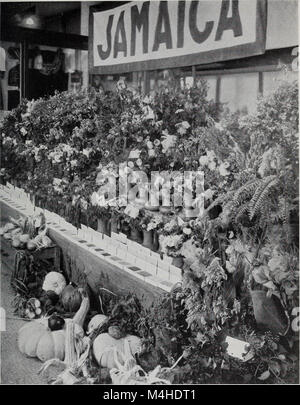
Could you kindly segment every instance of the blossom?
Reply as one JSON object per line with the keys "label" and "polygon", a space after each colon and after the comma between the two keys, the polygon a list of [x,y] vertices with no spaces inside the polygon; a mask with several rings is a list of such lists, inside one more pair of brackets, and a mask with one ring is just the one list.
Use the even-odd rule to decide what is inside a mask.
{"label": "blossom", "polygon": [[124,213],[132,218],[137,218],[137,217],[139,214],[139,208],[135,206],[132,204],[128,204],[125,209],[124,212]]}
{"label": "blossom", "polygon": [[92,151],[92,148],[86,148],[82,150],[83,155],[85,155],[88,159]]}
{"label": "blossom", "polygon": [[72,168],[78,166],[78,161],[75,159],[71,160],[70,163]]}
{"label": "blossom", "polygon": [[165,134],[164,139],[161,143],[163,148],[163,152],[165,153],[166,152],[171,148],[174,147],[177,139],[176,135],[166,135]]}
{"label": "blossom", "polygon": [[208,167],[211,171],[215,170],[216,166],[216,162],[215,161],[211,161],[208,163]]}
{"label": "blossom", "polygon": [[148,156],[151,157],[155,157],[156,155],[156,154],[154,149],[149,149],[148,152]]}
{"label": "blossom", "polygon": [[141,159],[139,158],[138,160],[137,158],[136,165],[140,167],[140,165],[141,167],[143,163]]}
{"label": "blossom", "polygon": [[222,130],[224,129],[220,123],[215,123],[215,128],[221,131]]}
{"label": "blossom", "polygon": [[230,173],[231,172],[227,171],[224,163],[222,163],[219,167],[219,171],[220,175],[224,177],[229,175]]}
{"label": "blossom", "polygon": [[147,144],[148,149],[152,149],[153,147],[153,143],[151,141],[147,141],[146,146]]}
{"label": "blossom", "polygon": [[20,131],[23,136],[25,136],[27,134],[27,130],[23,127],[21,127]]}
{"label": "blossom", "polygon": [[190,228],[185,227],[184,229],[183,227],[183,233],[187,235],[190,235],[192,231]]}
{"label": "blossom", "polygon": [[135,167],[134,166],[134,163],[131,161],[128,162],[128,167],[131,168]]}
{"label": "blossom", "polygon": [[204,155],[205,156],[201,156],[199,159],[199,163],[202,167],[203,166],[207,165],[209,161],[208,157]]}
{"label": "blossom", "polygon": [[131,150],[129,155],[128,158],[129,159],[135,159],[139,158],[140,154],[140,150],[134,149],[132,150]]}
{"label": "blossom", "polygon": [[205,198],[210,199],[212,199],[214,193],[211,189],[207,189],[203,194],[204,194]]}
{"label": "blossom", "polygon": [[99,193],[95,192],[93,192],[90,198],[92,206],[101,206],[103,207],[107,205],[107,203],[104,195],[102,194],[100,195]]}
{"label": "blossom", "polygon": [[160,144],[160,140],[156,139],[155,139],[153,143],[154,143],[154,146],[158,147]]}

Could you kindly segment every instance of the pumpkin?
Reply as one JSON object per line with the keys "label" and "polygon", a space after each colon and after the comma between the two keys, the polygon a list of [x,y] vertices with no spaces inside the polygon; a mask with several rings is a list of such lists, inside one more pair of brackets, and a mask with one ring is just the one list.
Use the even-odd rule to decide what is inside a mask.
{"label": "pumpkin", "polygon": [[48,273],[45,278],[44,281],[42,288],[45,291],[49,291],[49,290],[53,291],[58,295],[60,295],[66,285],[66,281],[63,275],[60,273],[54,271]]}
{"label": "pumpkin", "polygon": [[90,321],[89,321],[87,330],[87,334],[89,335],[95,330],[99,327],[103,325],[108,319],[108,317],[102,314],[98,314],[94,316],[93,317]]}
{"label": "pumpkin", "polygon": [[[21,353],[22,353],[29,357],[36,357],[44,362],[55,358],[63,361],[65,357],[65,341],[67,325],[71,320],[67,319],[65,321],[64,329],[52,331],[48,328],[48,319],[44,317],[44,319],[32,321],[24,325],[18,332],[18,347]],[[84,337],[84,332],[82,328],[83,323],[89,309],[89,299],[87,296],[83,296],[82,303],[79,309],[73,319],[75,326],[75,334],[78,336]]]}
{"label": "pumpkin", "polygon": [[55,358],[62,360],[64,360],[65,346],[65,330],[58,330],[53,332],[49,330],[45,322],[33,321],[26,324],[18,331],[18,347],[21,353],[22,353],[29,357],[36,357],[44,362],[50,359]]}
{"label": "pumpkin", "polygon": [[78,288],[73,287],[72,284],[68,284],[63,290],[61,294],[61,301],[64,308],[67,312],[76,312],[79,308],[81,304],[82,298],[81,294]]}
{"label": "pumpkin", "polygon": [[96,360],[98,364],[102,367],[111,369],[117,367],[114,358],[114,351],[115,347],[119,352],[125,353],[125,343],[126,339],[128,340],[131,353],[133,357],[141,351],[141,340],[139,337],[132,335],[128,335],[125,337],[118,339],[112,338],[108,333],[104,333],[97,336],[93,343],[93,352]]}

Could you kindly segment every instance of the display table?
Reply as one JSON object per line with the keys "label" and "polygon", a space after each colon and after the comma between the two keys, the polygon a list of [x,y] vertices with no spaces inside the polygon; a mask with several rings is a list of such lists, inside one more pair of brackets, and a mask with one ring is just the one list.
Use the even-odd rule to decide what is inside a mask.
{"label": "display table", "polygon": [[[101,252],[102,249],[98,249],[91,244],[85,243],[78,238],[69,236],[56,224],[47,224],[49,231],[49,236],[57,246],[61,249],[65,271],[69,279],[76,283],[85,280],[97,298],[102,287],[116,294],[124,294],[134,293],[141,301],[145,307],[149,307],[158,297],[165,293],[167,289],[171,289],[172,284],[166,282],[166,289],[162,289],[157,285],[152,285],[144,280],[147,278],[153,278],[148,273],[134,266],[130,266],[124,265],[125,271],[118,265],[113,264],[114,261],[119,262],[118,258],[110,254]],[[10,215],[15,218],[21,215],[25,216],[27,214],[22,212],[21,205],[14,203],[8,199],[1,198],[0,201],[2,223],[9,220]]]}

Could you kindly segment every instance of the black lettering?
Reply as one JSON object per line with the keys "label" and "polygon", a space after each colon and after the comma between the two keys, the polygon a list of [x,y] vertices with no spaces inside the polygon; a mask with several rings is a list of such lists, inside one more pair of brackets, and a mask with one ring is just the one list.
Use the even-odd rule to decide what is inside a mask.
{"label": "black lettering", "polygon": [[[120,14],[116,29],[114,41],[114,58],[116,58],[119,52],[123,52],[125,57],[127,56],[127,42],[125,29],[124,22],[124,9]],[[121,33],[121,41],[119,41],[119,37]]]}
{"label": "black lettering", "polygon": [[142,7],[140,13],[137,5],[133,6],[131,9],[131,56],[135,56],[136,44],[136,34],[137,28],[140,32],[143,27],[143,53],[148,53],[149,27],[149,9],[150,1],[144,3]]}
{"label": "black lettering", "polygon": [[206,22],[205,28],[204,31],[200,31],[197,27],[197,17],[198,1],[192,1],[190,8],[189,15],[189,26],[191,35],[194,41],[200,44],[204,42],[209,36],[213,28],[214,23],[215,22],[211,21]]}
{"label": "black lettering", "polygon": [[[152,51],[157,51],[160,45],[160,44],[165,43],[167,49],[171,49],[172,47],[172,41],[170,23],[169,15],[168,10],[168,2],[166,1],[160,1],[158,18],[155,32],[155,36],[154,43]],[[165,31],[162,31],[162,28],[164,24]]]}
{"label": "black lettering", "polygon": [[234,33],[234,37],[242,36],[242,28],[241,21],[239,13],[239,5],[238,0],[232,0],[232,17],[228,17],[228,14],[230,2],[229,0],[223,0],[222,2],[220,16],[217,29],[215,40],[217,41],[221,39],[224,31],[231,29]]}
{"label": "black lettering", "polygon": [[185,11],[185,1],[179,1],[178,4],[178,13],[177,32],[177,48],[182,48],[184,45],[184,31]]}
{"label": "black lettering", "polygon": [[98,53],[101,59],[104,60],[108,58],[111,52],[112,39],[111,35],[111,31],[113,20],[114,15],[110,15],[108,21],[107,27],[106,30],[107,45],[107,49],[105,52],[103,49],[103,45],[98,45],[97,47]]}

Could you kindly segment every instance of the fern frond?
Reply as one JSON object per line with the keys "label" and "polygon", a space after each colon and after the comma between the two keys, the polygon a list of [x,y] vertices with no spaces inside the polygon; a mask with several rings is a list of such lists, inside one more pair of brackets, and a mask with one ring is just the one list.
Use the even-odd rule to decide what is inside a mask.
{"label": "fern frond", "polygon": [[255,191],[259,186],[261,182],[262,181],[258,179],[254,179],[240,187],[234,194],[232,202],[234,206],[238,206],[240,205],[246,200],[251,198],[255,192]]}
{"label": "fern frond", "polygon": [[263,180],[259,187],[257,189],[249,204],[249,216],[250,220],[252,220],[254,216],[260,212],[265,204],[272,188],[277,186],[279,184],[279,180],[276,176],[272,175]]}

